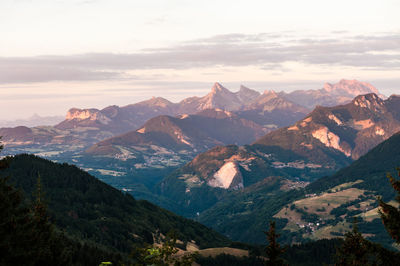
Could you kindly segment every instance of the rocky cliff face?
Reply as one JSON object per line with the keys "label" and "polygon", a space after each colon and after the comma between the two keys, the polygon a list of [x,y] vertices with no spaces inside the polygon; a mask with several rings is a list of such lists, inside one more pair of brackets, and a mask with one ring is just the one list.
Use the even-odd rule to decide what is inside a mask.
{"label": "rocky cliff face", "polygon": [[241,173],[236,162],[226,162],[207,182],[207,184],[212,187],[217,187],[227,189],[239,189],[244,187],[243,184],[243,178]]}
{"label": "rocky cliff face", "polygon": [[67,112],[66,116],[66,120],[72,121],[71,120],[79,121],[86,120],[97,121],[102,124],[106,124],[110,123],[111,119],[97,109],[84,109],[72,108]]}

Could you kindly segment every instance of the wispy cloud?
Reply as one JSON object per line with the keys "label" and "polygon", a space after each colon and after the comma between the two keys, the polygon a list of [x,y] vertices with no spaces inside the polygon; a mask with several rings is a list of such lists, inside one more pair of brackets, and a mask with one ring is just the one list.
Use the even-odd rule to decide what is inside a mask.
{"label": "wispy cloud", "polygon": [[82,81],[105,80],[114,79],[120,77],[120,73],[108,71],[92,70],[88,68],[83,68],[71,66],[63,66],[63,64],[50,63],[46,64],[37,62],[23,63],[20,61],[16,62],[12,60],[6,60],[4,63],[0,58],[0,84],[40,82],[59,81]]}
{"label": "wispy cloud", "polygon": [[51,55],[32,57],[0,57],[0,83],[31,82],[41,82],[58,80],[67,81],[79,81],[112,79],[121,78],[125,72],[132,70],[163,69],[180,70],[194,68],[207,68],[219,66],[237,67],[242,66],[255,66],[261,69],[284,69],[284,64],[288,62],[297,62],[308,65],[324,65],[347,66],[365,69],[391,70],[400,68],[400,33],[389,33],[378,36],[342,36],[338,33],[331,37],[320,37],[298,38],[290,33],[280,34],[261,33],[263,34],[231,34],[214,36],[209,38],[187,41],[174,46],[142,50],[138,52],[126,54],[101,53],[94,53],[66,56]]}

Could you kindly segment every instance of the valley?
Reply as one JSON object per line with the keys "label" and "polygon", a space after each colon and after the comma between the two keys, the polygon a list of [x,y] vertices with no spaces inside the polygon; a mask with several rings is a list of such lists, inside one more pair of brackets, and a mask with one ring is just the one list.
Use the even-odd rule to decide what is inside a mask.
{"label": "valley", "polygon": [[400,260],[400,2],[392,0],[368,1],[207,1],[58,0],[54,1],[0,0],[0,266],[37,266],[44,265],[77,266],[247,266],[314,266],[329,265],[352,266],[399,266]]}
{"label": "valley", "polygon": [[[55,126],[27,128],[23,127],[0,129],[5,147],[3,155],[30,153],[58,162],[67,162],[75,165],[120,190],[131,194],[136,198],[145,199],[181,215],[194,219],[215,229],[233,240],[257,243],[263,242],[262,236],[255,233],[262,231],[269,219],[277,219],[279,228],[283,231],[283,241],[290,243],[300,243],[308,240],[329,239],[344,235],[350,228],[352,216],[358,216],[363,220],[361,228],[366,228],[378,218],[376,197],[380,192],[364,187],[365,181],[363,176],[357,175],[357,179],[336,184],[321,190],[313,190],[314,185],[350,165],[356,164],[375,146],[400,130],[400,97],[394,95],[386,99],[380,98],[378,91],[369,84],[343,80],[336,84],[326,84],[322,90],[316,92],[315,105],[322,100],[329,107],[317,106],[312,112],[299,95],[313,95],[314,91],[296,92],[289,94],[267,91],[262,94],[242,86],[237,93],[232,93],[217,82],[209,94],[203,97],[188,98],[176,104],[161,98],[157,98],[124,107],[111,106],[104,109],[72,109],[68,112],[66,120]],[[390,241],[382,235],[383,227],[377,231],[365,232],[366,236],[379,239],[387,245]],[[366,93],[352,98],[351,91]],[[298,103],[287,100],[297,94]],[[240,229],[244,223],[248,225],[246,230]]]}

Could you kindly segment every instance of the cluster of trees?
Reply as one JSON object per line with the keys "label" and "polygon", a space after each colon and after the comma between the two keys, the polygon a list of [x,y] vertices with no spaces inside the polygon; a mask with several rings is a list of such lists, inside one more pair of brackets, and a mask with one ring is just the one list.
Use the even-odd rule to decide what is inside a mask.
{"label": "cluster of trees", "polygon": [[[60,231],[51,223],[48,213],[41,185],[40,176],[38,176],[36,187],[33,197],[34,201],[28,201],[19,190],[15,189],[10,183],[8,177],[0,177],[0,184],[0,265],[96,265],[98,262],[107,258],[116,261],[122,261],[121,255],[117,252],[113,252],[109,250],[84,242],[80,239],[73,238]],[[0,160],[0,170],[5,170],[8,166],[7,160]]]}
{"label": "cluster of trees", "polygon": [[399,265],[400,261],[400,256],[398,253],[384,248],[380,245],[376,243],[366,240],[358,230],[357,221],[356,218],[353,224],[352,231],[345,234],[344,242],[338,250],[336,258],[337,264],[342,265]]}
{"label": "cluster of trees", "polygon": [[[345,239],[343,244],[338,251],[337,261],[341,265],[400,265],[400,256],[399,252],[388,250],[384,248],[380,245],[367,240],[366,240],[358,230],[357,221],[355,218],[352,231],[345,234]],[[380,209],[379,212],[383,223],[388,233],[395,241],[397,245],[400,244],[400,207],[396,207],[385,202],[380,197],[379,202]],[[388,174],[389,181],[397,194],[396,199],[400,204],[400,181],[395,179],[391,174]],[[398,173],[400,177],[400,168],[398,168]]]}
{"label": "cluster of trees", "polygon": [[145,265],[158,265],[162,266],[166,265],[185,266],[191,266],[195,259],[195,254],[190,254],[192,253],[178,255],[178,249],[176,246],[176,237],[172,230],[165,238],[161,245],[160,244],[146,245],[144,247],[139,245],[135,247],[130,255],[132,265],[138,266]]}

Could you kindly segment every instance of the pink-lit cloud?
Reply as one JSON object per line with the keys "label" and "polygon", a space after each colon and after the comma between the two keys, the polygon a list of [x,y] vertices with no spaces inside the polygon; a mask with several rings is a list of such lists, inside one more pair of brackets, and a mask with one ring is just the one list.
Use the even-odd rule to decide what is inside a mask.
{"label": "pink-lit cloud", "polygon": [[[138,78],[126,73],[131,70],[171,69],[176,70],[197,69],[217,67],[231,67],[254,66],[261,69],[270,70],[278,69],[285,71],[283,64],[290,62],[295,62],[307,65],[324,66],[346,66],[364,69],[391,71],[400,69],[400,33],[389,33],[378,36],[353,36],[345,38],[325,38],[321,37],[297,38],[289,33],[283,35],[263,33],[265,34],[230,34],[214,36],[210,38],[200,39],[184,42],[174,46],[142,50],[135,53],[118,54],[110,53],[90,53],[66,56],[48,55],[32,57],[0,57],[0,84],[56,81],[71,81],[110,80],[124,78],[133,79]],[[285,41],[277,41],[284,36]]]}

